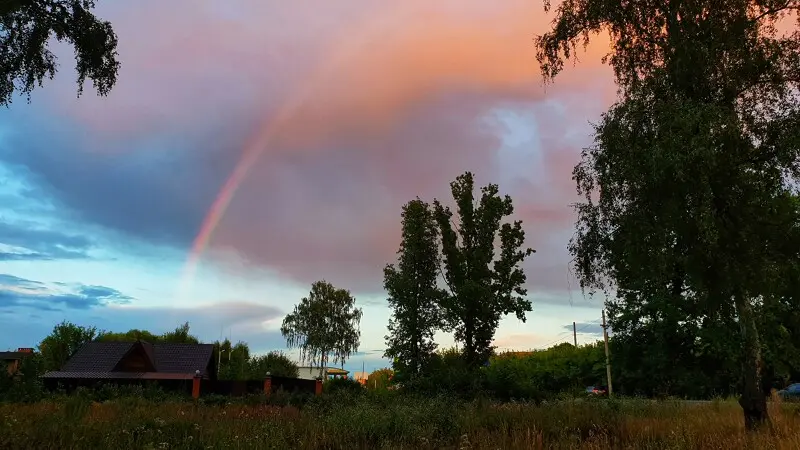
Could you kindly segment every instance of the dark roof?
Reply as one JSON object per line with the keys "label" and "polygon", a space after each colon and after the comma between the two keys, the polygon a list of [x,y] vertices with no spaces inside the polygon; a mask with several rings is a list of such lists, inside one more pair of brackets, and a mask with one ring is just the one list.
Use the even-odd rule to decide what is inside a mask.
{"label": "dark roof", "polygon": [[60,370],[64,372],[111,372],[117,364],[133,346],[134,342],[88,342],[81,347],[66,363]]}
{"label": "dark roof", "polygon": [[24,357],[32,355],[30,354],[32,353],[22,352],[0,352],[0,360],[18,360]]}
{"label": "dark roof", "polygon": [[89,342],[83,345],[68,361],[59,371],[44,374],[48,378],[143,378],[143,373],[122,372],[115,372],[114,369],[123,357],[137,345],[141,346],[146,354],[152,361],[157,373],[166,374],[175,374],[194,375],[198,369],[202,375],[208,375],[207,368],[211,361],[213,350],[213,344],[153,344],[140,342]]}
{"label": "dark roof", "polygon": [[158,372],[167,373],[195,373],[195,370],[199,370],[203,373],[211,360],[214,348],[213,344],[153,344],[154,362]]}

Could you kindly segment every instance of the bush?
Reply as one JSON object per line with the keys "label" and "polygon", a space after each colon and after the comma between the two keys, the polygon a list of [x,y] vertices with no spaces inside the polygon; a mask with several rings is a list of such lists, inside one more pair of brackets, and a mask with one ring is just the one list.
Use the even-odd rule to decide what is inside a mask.
{"label": "bush", "polygon": [[368,376],[365,388],[372,390],[381,389],[379,390],[384,390],[388,388],[392,382],[394,377],[394,372],[390,369],[386,368],[382,368],[374,371]]}
{"label": "bush", "polygon": [[461,353],[456,349],[446,349],[436,354],[432,359],[427,369],[427,373],[423,376],[404,381],[401,388],[404,393],[408,393],[425,396],[435,396],[439,395],[456,396],[462,398],[475,398],[483,395],[485,391],[485,381],[482,371],[475,369],[470,369],[465,362]]}
{"label": "bush", "polygon": [[323,393],[337,395],[342,393],[353,394],[362,394],[365,392],[365,388],[358,382],[352,379],[338,378],[334,378],[323,381]]}
{"label": "bush", "polygon": [[540,385],[537,384],[536,370],[529,359],[516,358],[493,359],[488,367],[482,367],[487,389],[492,396],[505,400],[531,400],[540,401],[544,399],[545,395]]}
{"label": "bush", "polygon": [[296,378],[298,375],[298,366],[287,356],[283,352],[274,351],[267,354],[251,358],[249,362],[249,369],[251,377],[258,379],[264,378],[268,372],[272,376],[279,377]]}
{"label": "bush", "polygon": [[37,353],[22,359],[18,373],[10,376],[8,370],[6,363],[0,362],[0,401],[22,403],[29,403],[38,401],[46,397],[47,393],[41,381],[38,376],[40,371],[41,359]]}

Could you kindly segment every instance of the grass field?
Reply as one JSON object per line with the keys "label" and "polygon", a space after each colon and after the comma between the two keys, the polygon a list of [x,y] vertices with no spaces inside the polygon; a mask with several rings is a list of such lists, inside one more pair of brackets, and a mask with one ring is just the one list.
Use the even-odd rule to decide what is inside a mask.
{"label": "grass field", "polygon": [[380,398],[343,398],[319,400],[302,408],[251,404],[208,405],[176,402],[151,402],[139,399],[122,399],[100,404],[77,398],[55,402],[0,405],[0,449],[31,449],[343,449],[347,448],[392,449],[450,448],[455,449],[601,449],[614,448],[647,449],[800,449],[800,409],[795,405],[771,404],[774,428],[749,436],[744,432],[740,408],[732,401],[692,404],[627,400],[574,402],[568,401],[539,405],[482,401],[463,402],[447,398],[417,399],[395,396]]}

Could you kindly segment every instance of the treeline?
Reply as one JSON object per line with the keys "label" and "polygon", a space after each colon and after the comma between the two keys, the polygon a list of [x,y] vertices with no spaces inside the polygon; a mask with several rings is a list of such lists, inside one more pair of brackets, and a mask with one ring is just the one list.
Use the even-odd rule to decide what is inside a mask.
{"label": "treeline", "polygon": [[[541,400],[582,394],[586,386],[606,384],[605,354],[603,341],[576,347],[566,342],[547,349],[524,352],[492,353],[487,364],[476,369],[469,366],[462,351],[453,348],[439,349],[431,354],[424,371],[417,376],[403,379],[401,373],[388,368],[372,371],[365,385],[367,389],[397,389],[416,394],[454,394],[466,397],[485,395],[504,400]],[[624,334],[616,334],[610,338],[613,388],[617,395],[706,399],[736,395],[741,389],[741,370],[736,355],[736,331],[729,329],[727,333],[711,334],[707,329],[702,336],[686,337],[687,327],[670,327],[663,323],[648,334],[640,331],[636,339]],[[64,322],[55,326],[51,334],[44,338],[31,356],[24,359],[18,373],[13,378],[0,369],[0,397],[9,400],[39,399],[44,395],[38,377],[45,372],[60,369],[67,356],[88,341],[129,341],[140,339],[150,342],[201,343],[190,331],[188,322],[163,335],[137,329],[126,332],[99,332],[94,328]],[[220,362],[219,379],[260,379],[268,372],[275,376],[297,376],[297,364],[280,352],[271,352],[264,355],[252,355],[246,342],[215,341],[214,359]],[[780,363],[768,365],[764,370],[776,374],[772,387],[783,387],[788,380],[800,379],[796,360],[782,350],[764,354],[778,354]]]}
{"label": "treeline", "polygon": [[[105,342],[129,342],[139,340],[151,343],[184,343],[197,344],[202,342],[190,332],[189,322],[179,325],[175,330],[161,334],[156,334],[146,330],[134,329],[124,332],[98,331],[96,327],[78,325],[65,321],[55,326],[50,334],[41,341],[32,357],[26,359],[29,368],[40,375],[45,372],[59,370],[66,362],[81,346],[90,341]],[[234,344],[229,339],[221,341],[214,341],[213,359],[215,363],[219,363],[218,379],[231,380],[262,379],[268,372],[275,376],[296,377],[298,373],[297,364],[279,350],[260,355],[252,355],[248,343],[240,341]]]}

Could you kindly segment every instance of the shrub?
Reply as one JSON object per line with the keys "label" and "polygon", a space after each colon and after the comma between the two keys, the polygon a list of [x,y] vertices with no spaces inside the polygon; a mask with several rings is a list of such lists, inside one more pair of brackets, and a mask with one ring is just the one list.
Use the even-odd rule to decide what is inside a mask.
{"label": "shrub", "polygon": [[365,389],[360,383],[352,379],[338,378],[334,378],[323,381],[323,393],[336,395],[344,392],[350,394],[360,394],[364,393]]}
{"label": "shrub", "polygon": [[369,375],[366,384],[366,388],[371,390],[380,389],[387,389],[392,382],[394,376],[394,372],[388,368],[383,368],[374,371]]}
{"label": "shrub", "polygon": [[482,371],[470,369],[465,362],[460,351],[456,349],[447,349],[437,353],[432,359],[425,375],[403,382],[402,387],[402,392],[428,396],[447,395],[453,395],[463,398],[472,398],[483,395],[485,384]]}
{"label": "shrub", "polygon": [[279,377],[296,378],[298,375],[298,366],[287,356],[283,352],[274,351],[267,354],[251,358],[249,362],[249,366],[250,376],[259,379],[264,378],[268,372],[272,376]]}
{"label": "shrub", "polygon": [[503,358],[492,360],[489,366],[482,368],[486,383],[486,387],[490,394],[500,399],[507,400],[515,399],[522,400],[533,400],[540,401],[544,399],[545,395],[540,385],[537,384],[536,370],[530,359],[524,358]]}

